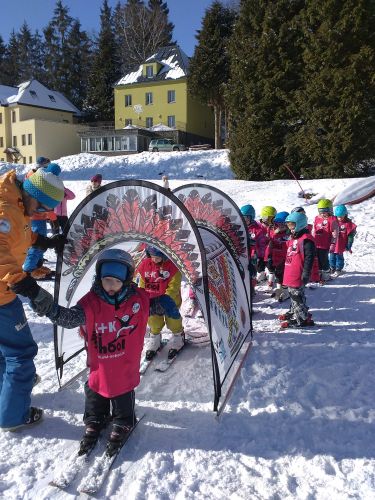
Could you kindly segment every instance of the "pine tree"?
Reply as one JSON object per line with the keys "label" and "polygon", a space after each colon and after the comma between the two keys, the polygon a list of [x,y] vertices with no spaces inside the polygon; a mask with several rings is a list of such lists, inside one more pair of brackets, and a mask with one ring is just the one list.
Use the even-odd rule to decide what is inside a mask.
{"label": "pine tree", "polygon": [[34,54],[35,44],[34,37],[31,32],[26,22],[24,22],[17,37],[18,41],[18,48],[19,66],[20,70],[19,77],[20,81],[26,81],[34,78],[35,69],[34,64]]}
{"label": "pine tree", "polygon": [[14,84],[10,74],[9,75],[8,63],[9,61],[7,55],[7,47],[4,42],[3,38],[0,35],[0,67],[1,83],[4,85],[12,85]]}
{"label": "pine tree", "polygon": [[4,61],[5,69],[5,73],[2,77],[2,82],[8,85],[15,86],[21,83],[21,73],[20,54],[19,41],[16,32],[12,30],[6,50]]}
{"label": "pine tree", "polygon": [[375,3],[371,0],[348,0],[344,2],[336,0],[329,0],[318,4],[312,0],[307,0],[303,20],[305,34],[304,69],[304,86],[297,95],[297,104],[302,120],[298,132],[293,138],[293,147],[301,153],[301,163],[302,173],[307,177],[338,177],[364,174],[368,166],[368,160],[374,157],[375,147],[375,81],[374,77],[375,57]]}
{"label": "pine tree", "polygon": [[202,24],[202,28],[197,34],[198,45],[196,46],[194,54],[190,61],[188,83],[189,93],[203,103],[213,107],[215,115],[215,148],[221,148],[221,119],[222,113],[225,107],[225,90],[229,77],[228,43],[233,30],[235,15],[233,11],[225,7],[216,0],[206,12]]}
{"label": "pine tree", "polygon": [[114,96],[113,85],[121,75],[120,70],[120,65],[118,59],[118,50],[113,29],[111,10],[108,4],[107,0],[104,0],[101,10],[101,26],[97,46],[97,50],[95,54],[91,72],[89,78],[89,83],[87,97],[85,101],[84,109],[91,119],[107,121],[113,121],[114,117]]}
{"label": "pine tree", "polygon": [[67,39],[67,45],[69,53],[69,59],[70,63],[69,70],[69,97],[74,104],[80,109],[82,108],[83,102],[86,96],[88,85],[88,76],[91,64],[90,62],[91,52],[91,42],[88,37],[86,32],[81,30],[81,25],[79,20],[74,20]]}
{"label": "pine tree", "polygon": [[243,0],[238,20],[231,43],[231,78],[227,95],[231,114],[230,145],[230,157],[234,171],[239,178],[252,180],[269,179],[288,176],[284,163],[294,163],[295,151],[286,147],[286,138],[295,133],[295,127],[298,120],[294,115],[293,96],[300,87],[303,69],[302,64],[302,36],[299,19],[305,0],[279,0],[272,2],[265,2],[261,0]]}
{"label": "pine tree", "polygon": [[157,36],[159,37],[158,43],[159,47],[164,46],[169,46],[172,42],[173,32],[174,28],[174,24],[169,21],[169,9],[167,3],[162,0],[149,0],[148,3],[149,16],[152,21],[154,21],[150,23],[151,30],[149,36],[151,40],[155,39],[156,35],[155,31],[158,30],[160,31]]}

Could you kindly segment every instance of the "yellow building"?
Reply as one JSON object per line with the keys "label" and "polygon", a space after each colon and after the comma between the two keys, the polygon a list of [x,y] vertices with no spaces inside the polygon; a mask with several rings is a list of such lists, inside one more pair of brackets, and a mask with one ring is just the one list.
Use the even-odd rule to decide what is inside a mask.
{"label": "yellow building", "polygon": [[43,156],[53,159],[72,154],[80,153],[80,139],[77,133],[78,126],[74,122],[76,116],[80,113],[78,109],[60,93],[48,89],[36,80],[32,80],[15,87],[0,85],[0,161],[35,163],[38,156]]}
{"label": "yellow building", "polygon": [[156,54],[150,57],[134,71],[127,74],[115,84],[114,92],[115,104],[115,129],[122,129],[126,126],[144,127],[152,131],[179,131],[178,140],[188,146],[194,143],[205,142],[213,143],[214,137],[214,117],[212,109],[199,103],[188,94],[187,86],[189,59],[183,51],[177,46],[162,47]]}

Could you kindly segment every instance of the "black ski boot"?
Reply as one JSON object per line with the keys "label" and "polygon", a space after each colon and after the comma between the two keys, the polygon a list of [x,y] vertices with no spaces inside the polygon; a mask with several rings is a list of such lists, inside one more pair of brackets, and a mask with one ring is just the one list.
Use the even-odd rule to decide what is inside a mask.
{"label": "black ski boot", "polygon": [[99,438],[101,430],[102,430],[103,426],[100,422],[94,422],[86,425],[85,433],[82,438],[80,442],[80,447],[78,453],[79,456],[85,455],[89,453],[93,448],[96,444]]}
{"label": "black ski boot", "polygon": [[121,448],[127,436],[132,430],[133,426],[129,424],[113,424],[111,433],[109,439],[107,443],[106,452],[107,457],[111,457],[117,453]]}

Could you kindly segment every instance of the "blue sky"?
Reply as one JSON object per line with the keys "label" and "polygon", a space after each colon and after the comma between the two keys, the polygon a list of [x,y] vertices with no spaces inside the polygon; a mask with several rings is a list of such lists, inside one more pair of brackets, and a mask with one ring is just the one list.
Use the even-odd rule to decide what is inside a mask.
{"label": "blue sky", "polygon": [[[6,43],[13,28],[18,31],[25,19],[32,31],[37,29],[42,30],[52,18],[54,8],[56,4],[56,0],[0,0],[1,11],[0,22],[0,34]],[[201,26],[201,21],[205,11],[211,4],[213,0],[167,0],[170,13],[170,20],[175,24],[174,38],[190,57],[193,53],[196,40],[195,37],[196,32]],[[83,29],[89,32],[99,29],[101,0],[63,0],[63,4],[69,7],[71,16],[80,19]],[[109,6],[114,7],[118,0],[109,0]]]}

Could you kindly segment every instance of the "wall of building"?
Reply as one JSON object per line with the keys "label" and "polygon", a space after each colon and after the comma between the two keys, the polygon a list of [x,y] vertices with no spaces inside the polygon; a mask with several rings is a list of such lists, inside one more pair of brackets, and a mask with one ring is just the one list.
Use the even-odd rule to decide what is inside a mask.
{"label": "wall of building", "polygon": [[[22,120],[35,119],[56,121],[57,122],[62,122],[73,123],[73,114],[68,112],[31,106],[17,106],[18,109],[16,110],[17,114],[17,121]],[[14,107],[9,107],[12,109]]]}
{"label": "wall of building", "polygon": [[7,155],[3,152],[5,148],[11,146],[11,127],[10,112],[9,107],[0,106],[1,119],[0,128],[0,137],[2,140],[3,145],[0,149],[0,161],[7,161]]}
{"label": "wall of building", "polygon": [[77,133],[78,129],[82,127],[78,125],[70,124],[37,120],[29,120],[35,122],[35,137],[36,149],[35,151],[36,157],[43,155],[48,157],[52,160],[57,159],[63,156],[80,153],[80,139]]}
{"label": "wall of building", "polygon": [[[163,82],[155,82],[148,85],[143,84],[137,85],[138,84],[115,87],[115,129],[122,129],[126,124],[126,119],[131,119],[133,125],[146,127],[146,118],[149,117],[153,118],[153,125],[160,123],[168,126],[168,116],[175,116],[176,126],[186,131],[187,117],[187,87],[185,78],[178,80],[170,80]],[[152,92],[153,96],[153,104],[145,105],[145,97],[147,92]],[[168,103],[168,90],[175,90],[175,103]],[[132,102],[131,106],[125,106],[125,95],[132,95]],[[133,106],[138,104],[142,105],[142,112],[138,115],[135,111]]]}
{"label": "wall of building", "polygon": [[214,139],[215,130],[214,117],[213,109],[212,108],[202,104],[193,98],[188,94],[187,111],[188,109],[188,120],[187,118],[188,125],[187,132],[197,135],[201,136],[208,139]]}

